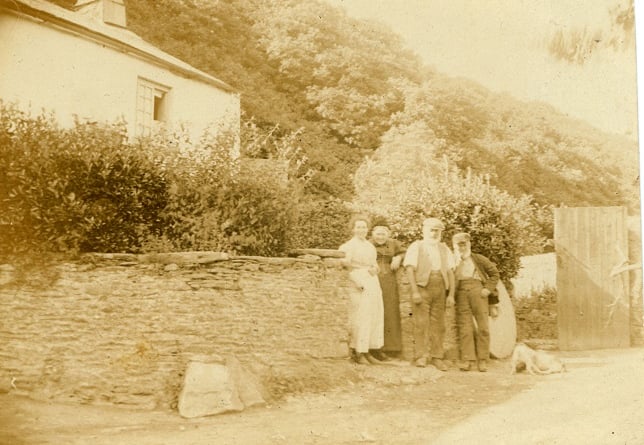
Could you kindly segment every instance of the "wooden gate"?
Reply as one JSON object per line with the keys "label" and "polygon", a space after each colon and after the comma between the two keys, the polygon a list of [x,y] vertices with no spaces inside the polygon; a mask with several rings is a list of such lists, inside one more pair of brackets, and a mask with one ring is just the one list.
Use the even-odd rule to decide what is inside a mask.
{"label": "wooden gate", "polygon": [[630,346],[629,311],[629,273],[618,273],[618,268],[626,261],[629,252],[626,219],[626,209],[622,207],[555,208],[555,240],[557,263],[558,329],[559,348],[563,350],[573,350],[626,347]]}

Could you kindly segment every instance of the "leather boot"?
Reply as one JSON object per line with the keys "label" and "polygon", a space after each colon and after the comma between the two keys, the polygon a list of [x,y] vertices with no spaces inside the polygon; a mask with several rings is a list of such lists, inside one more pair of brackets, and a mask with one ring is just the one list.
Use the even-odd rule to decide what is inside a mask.
{"label": "leather boot", "polygon": [[358,353],[357,356],[357,363],[363,365],[370,365],[370,363],[367,358],[365,353]]}
{"label": "leather boot", "polygon": [[459,365],[459,369],[462,371],[469,371],[473,369],[475,362],[475,361],[470,360],[472,361],[464,361]]}
{"label": "leather boot", "polygon": [[364,355],[369,363],[374,364],[381,364],[381,362],[368,353],[364,354]]}

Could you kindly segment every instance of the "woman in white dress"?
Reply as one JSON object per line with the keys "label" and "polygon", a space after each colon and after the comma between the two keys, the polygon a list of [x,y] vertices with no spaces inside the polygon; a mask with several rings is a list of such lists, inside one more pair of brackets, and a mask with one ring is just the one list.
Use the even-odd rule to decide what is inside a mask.
{"label": "woman in white dress", "polygon": [[349,346],[355,351],[354,360],[360,364],[379,363],[374,357],[369,354],[369,349],[380,349],[384,343],[384,315],[382,295],[378,277],[377,250],[367,239],[369,225],[368,218],[359,216],[352,219],[352,225],[353,237],[338,249],[346,254],[341,263],[350,270],[349,275],[354,286],[350,291],[351,306],[349,319],[350,325],[350,341]]}

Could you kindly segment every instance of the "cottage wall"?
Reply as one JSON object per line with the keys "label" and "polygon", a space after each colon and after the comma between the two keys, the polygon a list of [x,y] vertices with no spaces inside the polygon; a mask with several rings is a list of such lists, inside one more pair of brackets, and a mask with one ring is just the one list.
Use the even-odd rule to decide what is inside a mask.
{"label": "cottage wall", "polygon": [[237,129],[239,125],[239,96],[217,88],[211,85],[173,73],[166,67],[154,64],[140,57],[95,40],[89,40],[81,31],[75,33],[56,25],[10,14],[0,14],[0,39],[3,48],[0,52],[0,98],[6,102],[17,102],[21,108],[37,113],[42,110],[53,111],[62,125],[71,126],[75,115],[84,120],[112,122],[123,117],[127,123],[129,135],[134,133],[137,93],[137,80],[139,76],[170,88],[167,98],[167,121],[170,126],[189,122],[188,127],[195,136],[200,135],[204,128],[213,123],[227,122]]}

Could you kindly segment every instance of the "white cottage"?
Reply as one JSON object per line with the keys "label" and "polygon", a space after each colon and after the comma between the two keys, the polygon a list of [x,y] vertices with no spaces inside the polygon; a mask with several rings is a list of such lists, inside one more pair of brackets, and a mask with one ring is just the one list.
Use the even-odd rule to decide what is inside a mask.
{"label": "white cottage", "polygon": [[6,102],[16,102],[19,107],[36,112],[42,110],[53,111],[61,125],[70,125],[76,116],[83,120],[112,122],[120,118],[126,119],[129,135],[147,135],[159,125],[170,126],[180,124],[186,125],[194,136],[199,136],[206,127],[223,123],[239,130],[240,108],[240,96],[229,85],[160,50],[126,29],[125,6],[122,0],[69,0],[65,8],[43,0],[0,0],[0,98]]}

